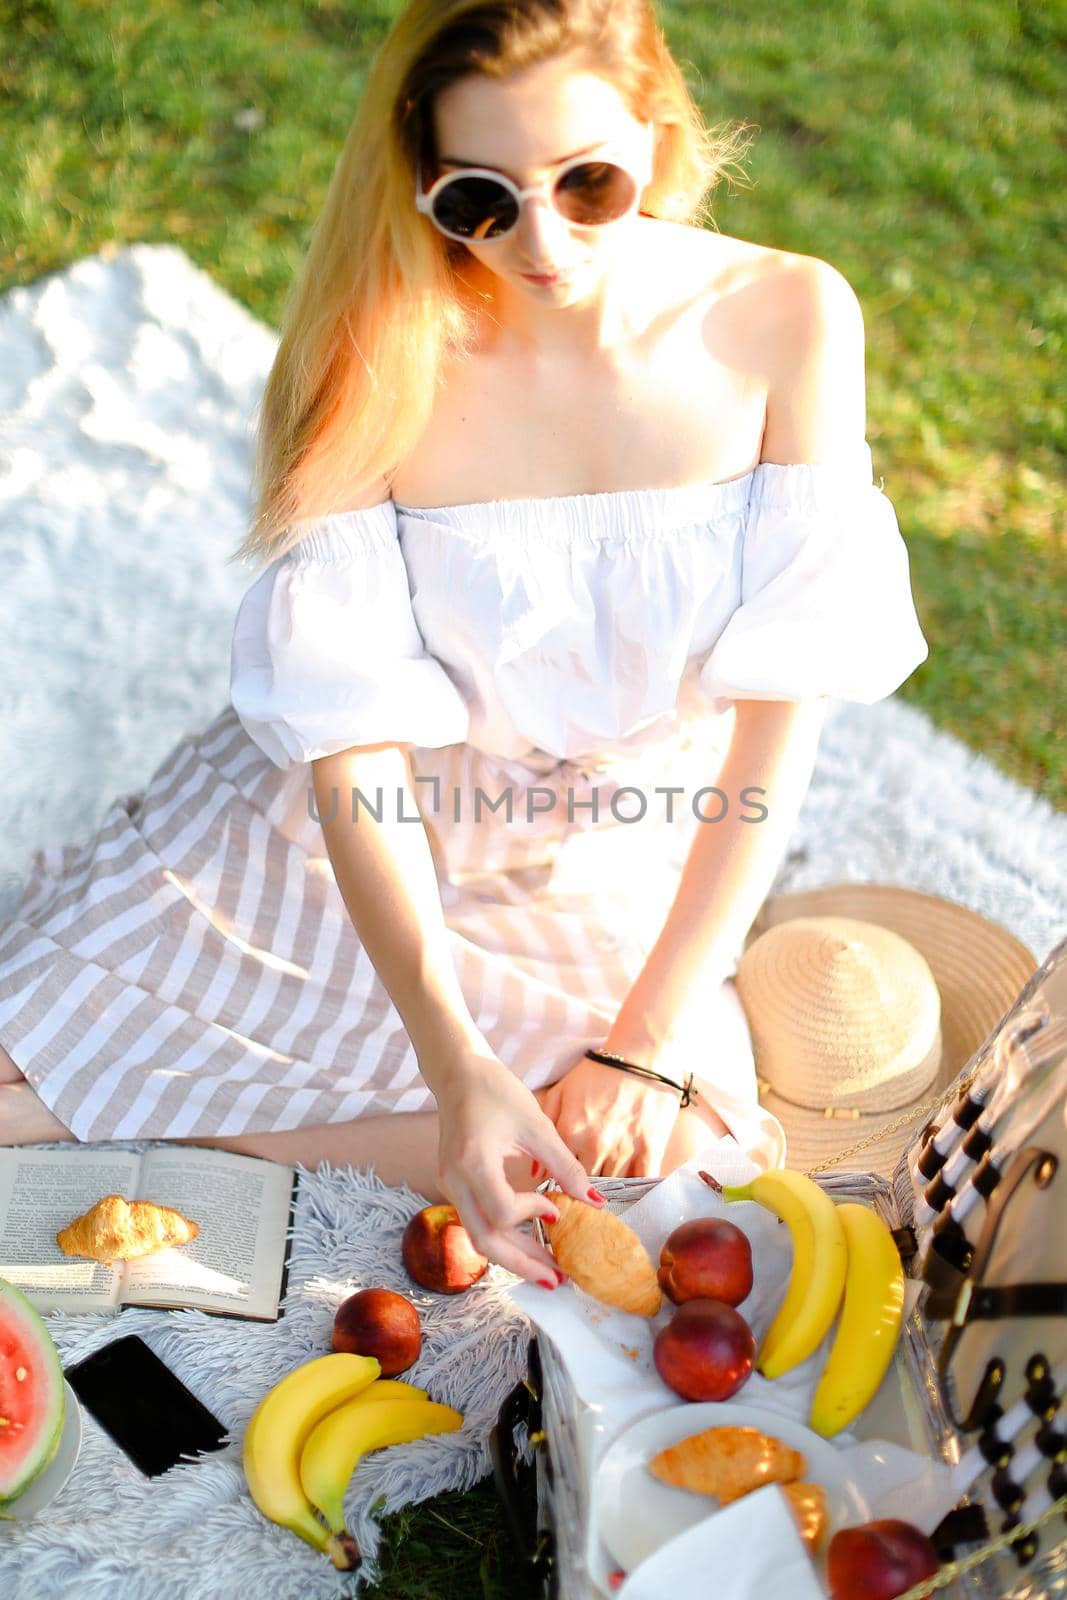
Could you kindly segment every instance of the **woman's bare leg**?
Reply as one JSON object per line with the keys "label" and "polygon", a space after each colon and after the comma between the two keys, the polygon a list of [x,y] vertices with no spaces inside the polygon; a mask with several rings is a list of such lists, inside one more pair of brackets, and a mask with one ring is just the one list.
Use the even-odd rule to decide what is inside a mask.
{"label": "woman's bare leg", "polygon": [[705,1108],[702,1103],[694,1102],[687,1107],[680,1109],[672,1134],[665,1151],[661,1172],[664,1177],[673,1172],[681,1165],[689,1160],[716,1138],[727,1132],[725,1125],[715,1113]]}
{"label": "woman's bare leg", "polygon": [[[438,1113],[427,1111],[359,1119],[349,1122],[306,1126],[275,1133],[239,1135],[227,1138],[200,1137],[174,1140],[170,1142],[222,1148],[288,1164],[299,1161],[312,1170],[321,1162],[362,1166],[373,1163],[382,1181],[393,1186],[405,1181],[432,1200],[444,1199],[437,1181]],[[63,1140],[78,1143],[76,1136],[49,1111],[7,1052],[0,1045],[0,1147]],[[504,1167],[513,1188],[533,1188],[529,1161],[511,1157]]]}
{"label": "woman's bare leg", "polygon": [[[240,1135],[226,1138],[181,1139],[174,1142],[213,1146],[287,1163],[299,1161],[310,1169],[327,1160],[336,1165],[350,1163],[358,1167],[372,1163],[384,1183],[394,1185],[406,1182],[433,1202],[445,1198],[437,1181],[438,1119],[435,1110],[364,1118],[351,1122],[307,1126],[277,1133]],[[726,1129],[715,1114],[695,1105],[680,1111],[665,1156],[661,1174],[665,1177]],[[531,1178],[529,1157],[509,1157],[505,1162],[505,1177],[516,1191],[531,1190],[545,1175]],[[553,1086],[533,1091],[542,1107]]]}
{"label": "woman's bare leg", "polygon": [[[275,1133],[181,1139],[172,1142],[221,1148],[288,1164],[299,1161],[311,1170],[326,1160],[336,1165],[374,1166],[378,1176],[388,1185],[408,1184],[432,1202],[446,1199],[438,1180],[438,1112],[422,1111],[361,1118],[354,1121],[305,1126]],[[517,1192],[535,1187],[528,1157],[509,1157],[505,1162],[506,1179]],[[533,1091],[540,1102],[549,1091],[545,1089]]]}
{"label": "woman's bare leg", "polygon": [[[373,1165],[384,1183],[393,1185],[405,1182],[432,1201],[444,1199],[437,1178],[438,1120],[435,1110],[358,1119],[351,1122],[307,1126],[275,1133],[180,1139],[171,1142],[222,1148],[288,1164],[298,1161],[312,1170],[325,1160],[335,1165]],[[79,1141],[47,1108],[10,1057],[0,1045],[0,1145],[8,1146],[57,1141]],[[661,1175],[671,1173],[723,1129],[717,1118],[695,1105],[680,1111],[665,1154]],[[512,1187],[519,1191],[534,1187],[528,1158],[512,1157],[505,1162],[505,1173]],[[542,1104],[551,1088],[533,1091]]]}
{"label": "woman's bare leg", "polygon": [[14,1062],[8,1053],[0,1045],[0,1085],[12,1083],[16,1084],[24,1080],[24,1075]]}
{"label": "woman's bare leg", "polygon": [[59,1140],[76,1141],[75,1137],[46,1107],[7,1052],[0,1045],[0,1146],[18,1145]]}

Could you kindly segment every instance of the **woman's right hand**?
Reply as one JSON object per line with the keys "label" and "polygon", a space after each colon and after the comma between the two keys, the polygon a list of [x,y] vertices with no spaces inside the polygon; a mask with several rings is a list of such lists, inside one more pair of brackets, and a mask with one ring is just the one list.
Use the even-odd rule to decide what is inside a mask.
{"label": "woman's right hand", "polygon": [[583,1166],[560,1137],[551,1119],[543,1112],[533,1092],[489,1050],[469,1046],[458,1051],[445,1079],[435,1086],[439,1125],[439,1179],[442,1190],[455,1207],[476,1249],[492,1261],[532,1282],[554,1288],[562,1276],[553,1258],[521,1226],[538,1216],[554,1221],[559,1215],[549,1196],[513,1188],[503,1168],[506,1158],[536,1159],[566,1193],[587,1203],[602,1204]]}

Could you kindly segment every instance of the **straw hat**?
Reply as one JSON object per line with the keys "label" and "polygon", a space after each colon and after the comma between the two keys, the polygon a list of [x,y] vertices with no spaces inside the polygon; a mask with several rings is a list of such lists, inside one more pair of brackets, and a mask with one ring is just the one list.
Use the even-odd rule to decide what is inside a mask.
{"label": "straw hat", "polygon": [[[913,890],[878,884],[842,884],[769,898],[752,926],[733,979],[749,1022],[763,1105],[781,1119],[787,1133],[789,1167],[804,1171],[873,1136],[873,1143],[836,1170],[872,1171],[891,1176],[901,1151],[916,1139],[931,1112],[922,1107],[941,1096],[994,1031],[1039,963],[1011,933],[962,905]],[[891,1127],[912,1112],[904,1127]]]}

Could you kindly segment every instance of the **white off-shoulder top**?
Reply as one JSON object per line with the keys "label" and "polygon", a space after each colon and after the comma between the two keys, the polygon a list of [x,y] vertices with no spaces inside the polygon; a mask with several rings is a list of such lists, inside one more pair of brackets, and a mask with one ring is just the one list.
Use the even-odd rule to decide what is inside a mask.
{"label": "white off-shoulder top", "polygon": [[352,746],[389,741],[434,748],[464,742],[502,757],[520,757],[532,750],[577,761],[663,720],[724,711],[738,699],[790,701],[822,696],[870,704],[891,694],[929,655],[913,602],[907,551],[891,501],[873,481],[870,447],[865,442],[850,465],[761,463],[741,477],[716,483],[415,508],[390,502],[308,521],[299,544],[261,573],[240,602],[232,640],[230,700],[247,733],[278,767],[287,768]]}

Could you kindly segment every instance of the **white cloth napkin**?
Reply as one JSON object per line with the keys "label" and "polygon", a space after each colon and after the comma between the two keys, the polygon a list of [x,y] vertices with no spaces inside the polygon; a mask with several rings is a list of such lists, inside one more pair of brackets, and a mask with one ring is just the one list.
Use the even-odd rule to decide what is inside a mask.
{"label": "white cloth napkin", "polygon": [[672,1600],[706,1600],[713,1587],[716,1600],[823,1600],[824,1593],[788,1505],[777,1487],[770,1485],[749,1494],[674,1537],[632,1571],[616,1593],[617,1600],[663,1600],[668,1593]]}
{"label": "white cloth napkin", "polygon": [[[514,1284],[509,1295],[551,1340],[563,1361],[578,1399],[579,1446],[583,1476],[590,1485],[603,1452],[628,1425],[647,1414],[688,1404],[664,1384],[653,1363],[653,1338],[677,1309],[668,1300],[652,1320],[602,1305],[568,1282],[551,1292],[526,1283]],[[732,1140],[722,1140],[671,1174],[626,1210],[624,1219],[645,1245],[654,1264],[669,1233],[682,1222],[697,1216],[726,1217],[746,1233],[753,1248],[754,1287],[739,1309],[759,1342],[782,1299],[791,1265],[792,1249],[788,1230],[756,1202],[725,1202],[697,1176],[702,1167],[726,1185],[746,1183],[757,1171]],[[903,1516],[929,1534],[958,1499],[950,1467],[891,1441],[867,1439],[860,1443],[852,1429],[837,1435],[833,1447],[846,1454],[847,1474],[872,1517]],[[754,1372],[733,1399],[807,1424],[811,1401],[832,1343],[833,1330],[803,1365],[771,1382]],[[605,1595],[618,1594],[607,1587],[607,1577],[619,1564],[602,1543],[596,1525],[590,1525],[587,1548],[590,1573]],[[663,1556],[663,1548],[641,1565],[651,1569]]]}

